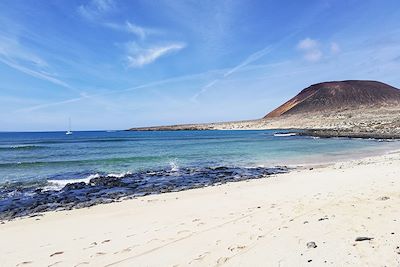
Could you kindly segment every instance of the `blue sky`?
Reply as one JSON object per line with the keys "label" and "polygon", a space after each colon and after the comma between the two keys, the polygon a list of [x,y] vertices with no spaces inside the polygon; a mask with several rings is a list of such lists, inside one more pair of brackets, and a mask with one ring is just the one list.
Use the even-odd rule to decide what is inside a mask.
{"label": "blue sky", "polygon": [[242,0],[220,1],[147,0],[139,1],[95,0],[81,1],[73,0],[43,1],[2,0],[0,6],[0,131],[51,130],[65,130],[71,116],[74,130],[107,129],[124,129],[135,126],[161,125],[183,123],[224,121],[259,118],[306,87],[314,83],[332,80],[358,79],[379,80],[400,88],[400,4],[398,0],[374,1],[365,0],[253,1]]}

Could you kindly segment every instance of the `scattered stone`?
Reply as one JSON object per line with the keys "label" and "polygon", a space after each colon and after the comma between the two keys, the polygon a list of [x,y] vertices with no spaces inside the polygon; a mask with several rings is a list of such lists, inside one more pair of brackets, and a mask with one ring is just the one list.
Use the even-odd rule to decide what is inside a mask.
{"label": "scattered stone", "polygon": [[325,217],[318,219],[318,221],[328,220],[330,218],[326,217]]}
{"label": "scattered stone", "polygon": [[391,198],[387,196],[384,196],[379,198],[376,200],[384,201],[388,200]]}
{"label": "scattered stone", "polygon": [[358,242],[361,241],[368,241],[374,239],[373,237],[358,237],[354,240]]}
{"label": "scattered stone", "polygon": [[308,221],[304,221],[303,224],[308,224],[309,222]]}
{"label": "scattered stone", "polygon": [[307,248],[317,248],[317,246],[315,242],[309,242],[306,244]]}
{"label": "scattered stone", "polygon": [[308,263],[312,262],[311,258],[309,261],[308,259]]}

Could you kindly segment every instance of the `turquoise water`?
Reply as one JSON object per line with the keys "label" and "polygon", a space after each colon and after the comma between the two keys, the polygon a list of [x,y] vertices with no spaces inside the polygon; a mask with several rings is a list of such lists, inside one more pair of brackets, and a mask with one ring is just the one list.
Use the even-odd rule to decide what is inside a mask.
{"label": "turquoise water", "polygon": [[47,211],[88,207],[103,203],[108,203],[124,198],[130,198],[153,194],[172,192],[251,179],[267,178],[271,175],[290,171],[285,165],[319,163],[336,161],[370,155],[379,154],[400,148],[400,143],[374,140],[348,139],[322,139],[300,136],[274,136],[275,131],[187,131],[165,132],[74,132],[71,136],[62,132],[32,133],[0,133],[0,221]]}
{"label": "turquoise water", "polygon": [[299,136],[277,137],[273,135],[276,131],[210,131],[132,132],[124,131],[108,132],[104,131],[82,132],[75,132],[71,135],[67,135],[63,132],[21,133],[0,133],[0,184],[17,182],[30,183],[45,183],[49,181],[65,181],[88,178],[98,174],[111,174],[120,175],[151,170],[172,170],[187,167],[213,167],[217,166],[246,167],[264,166],[269,167],[279,165],[327,162],[365,155],[378,153],[399,148],[399,142],[379,142],[375,140],[347,139],[321,139]]}

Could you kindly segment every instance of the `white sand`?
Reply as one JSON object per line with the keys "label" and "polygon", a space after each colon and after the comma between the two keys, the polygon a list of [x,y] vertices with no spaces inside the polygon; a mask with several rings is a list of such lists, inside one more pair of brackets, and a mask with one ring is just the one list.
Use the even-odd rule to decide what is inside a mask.
{"label": "white sand", "polygon": [[[0,266],[197,266],[325,266],[400,266],[400,153],[393,153],[384,156],[347,162],[313,170],[303,170],[264,179],[241,182],[206,188],[151,196],[79,210],[47,213],[41,217],[19,219],[0,225]],[[354,242],[359,236],[374,237],[371,241]],[[311,241],[316,242],[317,248],[307,248],[306,243]]]}

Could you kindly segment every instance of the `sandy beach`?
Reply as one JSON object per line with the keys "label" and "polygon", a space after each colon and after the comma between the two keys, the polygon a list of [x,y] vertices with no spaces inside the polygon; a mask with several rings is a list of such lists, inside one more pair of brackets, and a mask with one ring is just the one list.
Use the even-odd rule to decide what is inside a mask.
{"label": "sandy beach", "polygon": [[[70,211],[49,212],[37,217],[17,219],[0,224],[0,266],[223,266],[394,266],[400,266],[400,152],[393,152],[386,155],[344,162],[318,168],[297,170],[263,179],[245,181],[175,193],[168,193]],[[374,238],[370,240],[355,241],[360,237]]]}

